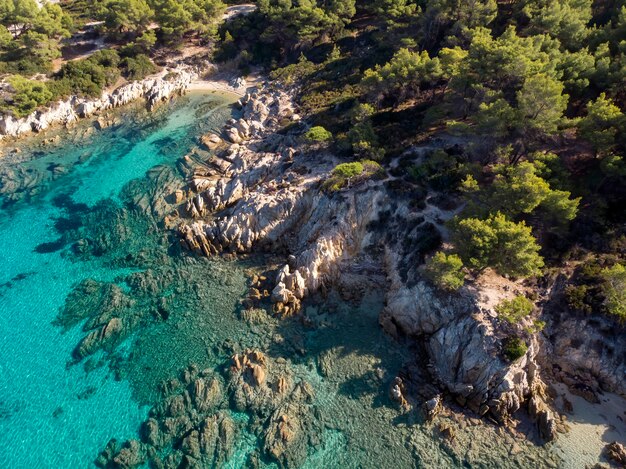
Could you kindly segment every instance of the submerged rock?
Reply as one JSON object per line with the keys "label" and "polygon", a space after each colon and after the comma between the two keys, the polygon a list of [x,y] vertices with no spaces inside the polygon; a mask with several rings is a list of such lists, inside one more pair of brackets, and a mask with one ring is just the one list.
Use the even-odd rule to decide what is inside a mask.
{"label": "submerged rock", "polygon": [[112,349],[121,339],[124,329],[122,319],[115,317],[109,320],[106,324],[91,332],[85,337],[81,341],[73,351],[74,357],[79,360],[94,353],[100,349]]}
{"label": "submerged rock", "polygon": [[617,442],[613,442],[608,444],[605,448],[605,452],[608,458],[622,467],[626,467],[626,449],[623,444]]}

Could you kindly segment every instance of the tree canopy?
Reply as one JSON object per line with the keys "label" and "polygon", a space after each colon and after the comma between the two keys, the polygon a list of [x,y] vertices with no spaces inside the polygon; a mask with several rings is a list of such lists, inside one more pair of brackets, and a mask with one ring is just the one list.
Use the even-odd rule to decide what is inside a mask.
{"label": "tree canopy", "polygon": [[484,219],[474,218],[467,218],[456,220],[452,226],[452,239],[459,255],[465,265],[473,269],[480,270],[490,267],[502,275],[508,275],[514,277],[525,277],[538,274],[545,263],[539,253],[540,248],[530,229],[523,221],[518,223],[512,221],[503,214],[498,212]]}

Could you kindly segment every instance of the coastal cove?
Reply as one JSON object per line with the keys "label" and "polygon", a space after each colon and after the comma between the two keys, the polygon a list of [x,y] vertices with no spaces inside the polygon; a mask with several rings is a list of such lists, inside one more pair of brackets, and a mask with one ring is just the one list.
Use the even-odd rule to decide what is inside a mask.
{"label": "coastal cove", "polygon": [[0,8],[0,469],[241,469],[624,469],[626,460],[626,1],[568,0],[334,0],[241,2],[221,0],[4,0]]}
{"label": "coastal cove", "polygon": [[[425,366],[428,360],[424,347],[401,338],[395,340],[378,325],[386,294],[375,286],[384,280],[375,269],[343,272],[342,281],[302,300],[300,315],[271,315],[271,308],[245,308],[253,285],[273,286],[268,273],[283,271],[284,253],[265,250],[249,255],[204,258],[183,249],[171,213],[177,211],[186,216],[199,206],[196,197],[183,209],[192,178],[207,179],[206,169],[222,163],[200,143],[208,133],[235,139],[259,134],[271,143],[274,117],[297,119],[281,105],[262,111],[268,93],[265,89],[240,110],[233,95],[195,91],[170,102],[149,113],[138,104],[107,115],[104,126],[84,120],[71,130],[58,129],[20,142],[20,153],[8,151],[0,163],[1,196],[0,247],[4,269],[0,283],[3,373],[7,377],[0,388],[0,440],[5,450],[0,457],[3,467],[86,467],[96,460],[101,468],[150,463],[158,467],[177,467],[183,463],[206,467],[456,467],[564,467],[559,455],[528,437],[467,415],[453,405],[441,410],[434,424],[423,419],[418,403],[425,395],[438,393]],[[395,402],[391,390],[399,376],[417,397],[411,410]],[[240,123],[259,111],[267,120],[267,129]],[[257,176],[255,165],[249,166],[250,175]],[[245,150],[244,145],[234,144],[235,151]]]}

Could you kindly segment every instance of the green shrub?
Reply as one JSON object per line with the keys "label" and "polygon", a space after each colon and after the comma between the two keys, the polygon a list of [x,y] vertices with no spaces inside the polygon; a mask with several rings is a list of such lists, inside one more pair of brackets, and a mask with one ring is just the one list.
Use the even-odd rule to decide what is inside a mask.
{"label": "green shrub", "polygon": [[517,337],[510,337],[505,341],[503,350],[505,355],[509,360],[514,361],[520,358],[525,355],[528,349],[527,345],[524,341]]}
{"label": "green shrub", "polygon": [[608,313],[617,317],[622,322],[626,322],[626,266],[618,263],[609,268],[606,268],[601,271],[601,277],[603,281],[602,287],[602,291],[604,295],[604,305]]}
{"label": "green shrub", "polygon": [[457,290],[463,286],[465,275],[462,270],[463,264],[459,256],[454,254],[447,255],[443,252],[437,252],[426,264],[425,272],[427,277],[438,287],[444,290],[452,291]]}
{"label": "green shrub", "polygon": [[468,267],[479,271],[491,266],[498,274],[516,277],[526,277],[538,274],[544,265],[543,259],[539,254],[540,247],[532,233],[532,229],[523,222],[514,222],[499,212],[484,219],[474,218],[454,219],[452,223],[451,239],[464,263]]}
{"label": "green shrub", "polygon": [[384,158],[385,153],[385,149],[379,146],[378,138],[370,121],[366,121],[355,124],[348,133],[348,138],[351,143],[354,154],[360,157],[365,157],[380,161]]}
{"label": "green shrub", "polygon": [[12,98],[12,103],[9,104],[9,107],[17,117],[23,117],[31,113],[38,107],[49,103],[53,97],[53,93],[49,90],[46,84],[35,80],[29,80],[21,76],[17,75],[10,78],[9,82],[14,91]]}
{"label": "green shrub", "polygon": [[546,322],[541,320],[534,320],[532,325],[526,328],[525,329],[527,333],[531,334],[535,334],[541,332],[545,327],[546,326]]}
{"label": "green shrub", "polygon": [[591,305],[588,302],[589,287],[586,285],[567,285],[565,288],[565,297],[568,304],[571,309],[579,311],[586,313],[591,313],[592,311]]}
{"label": "green shrub", "polygon": [[333,175],[348,179],[355,177],[359,175],[363,172],[364,168],[362,162],[352,162],[348,163],[344,163],[337,165],[334,169],[332,173]]}
{"label": "green shrub", "polygon": [[133,58],[129,57],[123,59],[122,64],[124,68],[124,75],[131,80],[140,80],[151,74],[155,73],[158,69],[146,54],[140,54]]}
{"label": "green shrub", "polygon": [[95,53],[89,58],[82,60],[69,62],[63,65],[57,79],[66,80],[72,93],[94,97],[99,96],[106,87],[114,84],[118,79],[120,75],[118,67],[120,63],[120,58],[116,51],[112,50],[102,50]]}
{"label": "green shrub", "polygon": [[304,136],[307,141],[312,142],[326,142],[332,140],[332,134],[323,127],[321,126],[314,126],[306,132]]}
{"label": "green shrub", "polygon": [[373,177],[377,177],[383,175],[384,171],[380,164],[371,160],[362,160],[357,162],[343,163],[336,166],[333,170],[330,177],[323,183],[323,189],[332,192],[338,191],[344,187]]}
{"label": "green shrub", "polygon": [[287,85],[289,85],[297,81],[301,80],[305,77],[315,72],[319,67],[310,61],[302,54],[301,54],[297,63],[290,64],[285,67],[276,69],[270,73],[270,78],[275,81],[280,81]]}
{"label": "green shrub", "polygon": [[511,300],[502,300],[495,308],[495,309],[499,316],[501,318],[512,324],[516,324],[531,313],[534,307],[533,303],[530,300],[523,296],[518,296]]}

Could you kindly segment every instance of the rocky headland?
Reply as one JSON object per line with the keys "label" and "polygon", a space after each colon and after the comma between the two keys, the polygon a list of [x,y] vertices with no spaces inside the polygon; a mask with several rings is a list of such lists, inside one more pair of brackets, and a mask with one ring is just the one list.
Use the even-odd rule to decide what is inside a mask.
{"label": "rocky headland", "polygon": [[[336,288],[347,298],[359,299],[377,278],[376,287],[385,291],[386,305],[380,316],[380,324],[392,337],[409,339],[425,350],[429,374],[441,393],[424,402],[424,412],[432,418],[439,408],[439,400],[449,395],[449,402],[503,425],[515,426],[520,411],[535,423],[536,433],[544,442],[553,440],[568,426],[555,407],[556,394],[549,383],[557,379],[589,399],[605,390],[625,396],[623,354],[613,352],[624,349],[623,337],[603,341],[611,325],[589,320],[583,330],[559,309],[562,292],[559,279],[547,278],[540,286],[514,282],[489,271],[471,281],[459,293],[441,293],[423,278],[420,267],[426,254],[448,237],[444,223],[458,212],[459,201],[443,201],[434,193],[425,193],[394,176],[394,166],[419,161],[435,149],[455,151],[454,144],[444,135],[425,146],[409,149],[387,169],[389,173],[355,183],[334,193],[323,190],[323,184],[339,161],[321,145],[304,144],[300,136],[306,129],[286,92],[267,87],[251,92],[241,99],[242,117],[229,123],[220,135],[212,134],[202,138],[203,145],[215,151],[215,155],[196,168],[185,191],[178,191],[179,208],[167,221],[178,230],[183,247],[202,256],[267,251],[284,256],[285,263],[266,277],[270,280],[253,282],[245,307],[268,304],[279,317],[297,314],[306,298]],[[544,332],[532,331],[532,321],[514,326],[499,318],[494,305],[533,289],[541,306],[532,319],[540,317],[549,324]],[[513,327],[525,331],[530,346],[524,356],[512,362],[503,355],[504,342]],[[399,386],[391,392],[395,399],[405,404],[411,400]]]}
{"label": "rocky headland", "polygon": [[[76,286],[60,312],[56,323],[68,330],[82,323],[83,338],[74,347],[71,365],[82,363],[86,370],[103,365],[103,351],[117,379],[132,378],[139,399],[153,406],[137,440],[111,441],[96,462],[100,467],[196,467],[219,466],[235,457],[249,465],[274,462],[283,467],[296,467],[331,440],[333,431],[366,445],[387,444],[376,435],[353,435],[352,418],[323,407],[329,402],[316,376],[349,388],[348,376],[367,368],[368,391],[387,401],[386,410],[360,411],[358,428],[394,426],[394,434],[404,439],[408,457],[429,463],[435,460],[499,461],[507,451],[514,465],[555,467],[554,456],[531,445],[553,440],[568,429],[567,399],[552,383],[565,382],[572,392],[593,401],[606,390],[623,396],[623,357],[614,351],[625,347],[609,324],[588,318],[583,332],[562,307],[562,278],[549,278],[539,285],[513,281],[487,270],[456,293],[442,293],[423,277],[421,266],[426,256],[448,237],[445,221],[457,214],[462,204],[411,185],[396,168],[422,160],[435,150],[457,151],[446,135],[411,149],[367,178],[356,178],[344,189],[329,191],[325,183],[340,160],[323,145],[304,142],[302,135],[308,128],[286,91],[265,85],[242,96],[232,120],[199,138],[195,148],[171,166],[157,166],[122,190],[118,203],[101,203],[91,208],[60,199],[58,206],[73,215],[58,225],[60,239],[40,248],[46,250],[67,246],[75,259],[105,258],[109,265],[137,270],[112,281],[85,280]],[[360,352],[345,358],[335,336],[331,345],[317,346],[318,338],[306,343],[307,333],[330,323],[341,332],[350,316],[324,317],[315,306],[338,296],[343,303],[357,305],[375,291],[382,297],[367,328],[381,329],[412,357],[400,367],[386,367],[364,353],[378,343],[359,344]],[[539,308],[523,324],[513,325],[499,318],[495,306],[503,299],[536,292]],[[525,334],[530,347],[523,357],[511,362],[502,351],[510,333]],[[227,262],[212,262],[211,257],[255,259],[266,259],[249,272],[248,285]],[[304,372],[296,357],[311,358],[317,373]],[[223,318],[236,299],[247,289],[239,312]],[[172,240],[191,255],[170,256]],[[540,317],[548,323],[543,331],[530,331],[534,320]],[[128,358],[120,350],[128,340],[134,342]],[[172,377],[191,360],[200,363]],[[404,432],[417,422],[425,432]],[[241,453],[241,446],[252,441],[253,450]],[[393,419],[409,419],[396,429]],[[618,454],[612,445],[606,454]],[[376,335],[348,340],[369,340]]]}

